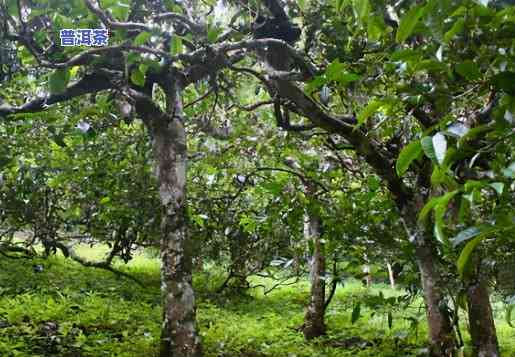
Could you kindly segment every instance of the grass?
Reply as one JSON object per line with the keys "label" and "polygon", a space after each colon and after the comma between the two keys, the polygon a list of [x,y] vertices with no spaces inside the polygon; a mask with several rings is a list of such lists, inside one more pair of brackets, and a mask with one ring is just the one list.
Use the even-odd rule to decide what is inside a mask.
{"label": "grass", "polygon": [[[0,258],[0,356],[113,356],[148,357],[157,355],[160,329],[159,263],[155,258],[143,253],[137,256],[123,269],[144,282],[144,287],[106,271],[83,267],[60,256],[31,261]],[[252,289],[248,295],[218,294],[214,292],[224,278],[213,267],[196,275],[194,281],[198,294],[198,321],[206,356],[357,356],[424,356],[426,333],[424,311],[420,307],[420,300],[413,302],[409,308],[400,310],[394,308],[392,326],[388,326],[388,309],[361,307],[361,317],[351,324],[352,312],[358,302],[382,292],[386,297],[397,296],[403,292],[378,284],[368,289],[351,280],[338,290],[327,312],[328,336],[307,343],[297,329],[303,322],[304,305],[307,300],[309,288],[306,282],[280,288],[264,296],[262,289]],[[494,305],[500,343],[505,356],[515,356],[515,331],[504,322],[502,303],[496,301]],[[99,258],[106,252],[103,248],[82,246],[79,252],[92,259]],[[270,281],[260,278],[251,283],[270,286]],[[44,271],[38,272],[33,268],[40,264]],[[466,343],[470,342],[463,326]]]}

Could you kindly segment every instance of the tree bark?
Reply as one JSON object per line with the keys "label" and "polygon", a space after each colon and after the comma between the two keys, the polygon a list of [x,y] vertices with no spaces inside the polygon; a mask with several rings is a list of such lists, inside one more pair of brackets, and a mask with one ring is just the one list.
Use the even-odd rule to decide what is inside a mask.
{"label": "tree bark", "polygon": [[311,287],[310,300],[306,310],[303,333],[306,340],[308,340],[325,334],[326,328],[324,320],[325,308],[325,282],[324,278],[325,268],[325,258],[323,250],[323,244],[321,241],[321,218],[316,214],[310,212],[305,218],[305,223],[304,232],[306,238],[313,243],[313,253],[310,266],[310,275]]}
{"label": "tree bark", "polygon": [[488,289],[484,281],[479,280],[469,284],[466,291],[467,297],[469,324],[469,330],[473,346],[474,356],[479,357],[496,357],[500,356],[499,348],[494,320],[490,302]]}
{"label": "tree bark", "polygon": [[243,289],[248,287],[247,278],[248,273],[247,264],[248,256],[247,252],[248,238],[247,234],[243,230],[238,229],[232,236],[229,243],[230,255],[231,263],[230,270],[235,279],[234,282],[234,288],[239,289]]}
{"label": "tree bark", "polygon": [[431,243],[426,240],[417,245],[416,250],[417,263],[419,267],[424,295],[430,338],[430,342],[431,356],[452,356],[453,352],[456,348],[456,340],[449,314],[443,309],[444,297],[442,287],[440,274],[436,265],[435,258],[434,248]]}
{"label": "tree bark", "polygon": [[415,255],[420,273],[429,331],[430,345],[430,356],[439,357],[446,356],[452,356],[457,347],[457,342],[450,316],[445,308],[445,294],[443,290],[443,283],[439,264],[437,259],[438,253],[434,244],[434,239],[428,224],[424,225],[419,224],[417,214],[423,205],[424,200],[423,196],[415,195],[410,202],[406,202],[401,211],[404,225],[410,241],[415,246]]}
{"label": "tree bark", "polygon": [[202,356],[200,339],[197,333],[195,298],[192,283],[193,244],[187,230],[186,197],[186,173],[187,157],[186,134],[182,118],[182,108],[180,102],[177,98],[174,115],[166,115],[161,118],[152,118],[151,127],[160,197],[163,208],[161,247],[161,288],[163,299],[163,322],[162,327],[160,357],[195,357]]}
{"label": "tree bark", "polygon": [[453,352],[456,350],[457,344],[450,317],[445,308],[444,301],[445,294],[442,289],[443,285],[442,280],[437,261],[436,262],[437,253],[432,240],[433,239],[427,228],[421,227],[417,225],[416,216],[414,218],[412,213],[419,211],[411,209],[403,212],[403,215],[410,241],[415,245],[415,254],[421,277],[421,280],[426,308],[426,314],[428,323],[430,342],[430,356],[439,357],[453,356]]}

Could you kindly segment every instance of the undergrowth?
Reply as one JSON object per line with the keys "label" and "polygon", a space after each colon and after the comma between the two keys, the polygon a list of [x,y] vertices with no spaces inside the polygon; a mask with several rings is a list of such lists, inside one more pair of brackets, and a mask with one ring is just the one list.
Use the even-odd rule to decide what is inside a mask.
{"label": "undergrowth", "polygon": [[[0,356],[107,356],[148,357],[157,355],[160,329],[159,263],[151,254],[140,254],[123,269],[143,282],[142,286],[107,271],[83,267],[60,256],[43,259],[27,260],[0,258]],[[302,324],[309,288],[306,281],[276,289],[265,295],[262,288],[251,289],[244,294],[235,294],[228,291],[216,293],[223,280],[223,276],[217,267],[208,267],[204,272],[196,274],[194,282],[198,295],[198,321],[206,356],[298,356],[386,356],[424,356],[426,352],[426,333],[424,312],[420,299],[414,300],[408,308],[373,309],[361,304],[359,318],[352,324],[352,314],[358,304],[381,293],[386,297],[400,296],[402,292],[380,284],[367,289],[358,282],[350,280],[339,287],[327,313],[328,335],[306,343],[298,329]],[[497,301],[494,305],[500,344],[505,356],[515,356],[515,331],[503,319],[503,305]],[[104,251],[98,248],[81,247],[80,253],[92,259],[101,257]],[[272,283],[262,278],[255,278],[250,283],[269,287]],[[466,319],[463,318],[462,332],[468,345],[470,341],[466,331]],[[466,349],[465,356],[471,352]]]}

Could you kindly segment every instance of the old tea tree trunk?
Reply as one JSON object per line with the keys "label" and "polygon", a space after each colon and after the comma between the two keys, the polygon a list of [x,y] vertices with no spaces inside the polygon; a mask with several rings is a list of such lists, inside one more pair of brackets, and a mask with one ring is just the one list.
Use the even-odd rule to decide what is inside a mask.
{"label": "old tea tree trunk", "polygon": [[167,90],[167,114],[164,113],[148,102],[139,105],[138,113],[144,112],[146,116],[146,123],[152,133],[156,172],[163,211],[161,226],[161,289],[163,300],[163,318],[161,334],[160,357],[197,357],[202,355],[200,339],[197,332],[195,298],[192,283],[193,243],[188,234],[186,208],[186,185],[187,153],[186,134],[183,119],[182,105],[178,85],[173,91]]}
{"label": "old tea tree trunk", "polygon": [[[417,221],[416,212],[420,211],[415,207],[420,205],[414,205],[407,203],[402,210],[403,219],[410,241],[415,245],[415,254],[418,266],[420,272],[429,331],[430,343],[430,356],[439,357],[452,357],[456,350],[457,344],[456,338],[450,318],[444,307],[445,302],[444,285],[443,285],[437,252],[431,232],[427,225],[419,224]],[[419,197],[413,200],[423,200]]]}
{"label": "old tea tree trunk", "polygon": [[481,357],[496,357],[500,356],[499,348],[492,308],[490,303],[488,287],[484,277],[481,276],[480,270],[481,262],[479,258],[474,259],[475,269],[467,284],[466,293],[469,324],[469,330],[473,346],[474,356]]}
{"label": "old tea tree trunk", "polygon": [[311,283],[310,300],[305,313],[303,334],[306,339],[311,339],[325,334],[326,328],[324,320],[325,308],[325,282],[324,278],[325,270],[325,258],[323,250],[323,244],[321,234],[322,229],[321,224],[322,224],[320,216],[315,212],[309,210],[305,216],[304,229],[304,234],[308,241],[312,242],[313,250],[310,265],[310,279]]}

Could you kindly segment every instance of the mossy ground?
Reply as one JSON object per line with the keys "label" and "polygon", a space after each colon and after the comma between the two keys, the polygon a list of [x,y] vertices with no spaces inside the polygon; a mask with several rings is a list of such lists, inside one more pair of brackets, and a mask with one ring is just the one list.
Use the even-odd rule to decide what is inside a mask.
{"label": "mossy ground", "polygon": [[[0,258],[0,356],[155,356],[158,348],[160,322],[159,265],[158,260],[146,254],[140,254],[123,269],[144,282],[142,286],[106,271],[84,267],[58,256],[46,259],[28,260]],[[252,289],[246,295],[214,292],[224,278],[212,267],[195,276],[195,285],[198,292],[198,319],[206,356],[357,356],[423,356],[426,336],[424,313],[417,299],[408,309],[394,310],[392,324],[390,329],[386,310],[373,311],[362,306],[360,319],[351,324],[352,307],[366,296],[377,295],[381,290],[386,297],[403,293],[380,284],[367,289],[358,282],[349,281],[339,288],[327,312],[328,336],[306,343],[297,328],[302,324],[304,307],[308,294],[308,284],[304,282],[279,288],[264,296],[261,288]],[[504,356],[515,356],[515,330],[504,321],[504,306],[496,301],[495,306],[498,333]],[[102,256],[103,249],[83,246],[80,253],[93,259]],[[465,342],[470,343],[466,330],[466,319],[462,318]],[[272,285],[265,279],[255,279],[252,284]],[[41,265],[44,271],[36,272],[33,265]]]}

